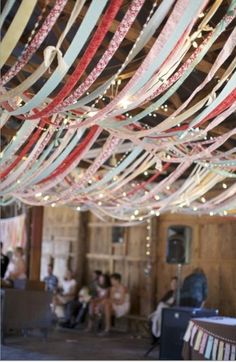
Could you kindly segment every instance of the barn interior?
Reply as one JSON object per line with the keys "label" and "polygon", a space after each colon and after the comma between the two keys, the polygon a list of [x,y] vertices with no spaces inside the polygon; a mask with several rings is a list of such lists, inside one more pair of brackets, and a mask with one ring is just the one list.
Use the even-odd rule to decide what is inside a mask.
{"label": "barn interior", "polygon": [[[1,5],[0,83],[1,125],[0,173],[1,237],[2,358],[9,360],[68,360],[213,359],[235,360],[236,350],[236,182],[236,124],[235,117],[236,101],[236,30],[235,26],[236,0],[14,0],[2,0]],[[95,296],[91,296],[85,320],[73,329],[64,324],[68,302],[58,302],[56,295],[64,295],[63,282],[69,269],[76,283],[75,302],[82,288],[91,286],[95,270],[109,276],[119,275],[129,298],[129,310],[119,318],[113,309],[112,289],[119,288],[110,284],[106,302],[100,304],[101,322],[96,332],[86,332]],[[181,304],[184,281],[200,267],[207,282],[207,296],[198,304]],[[163,300],[173,278],[177,280],[171,307],[166,303],[161,322],[153,322],[151,315]],[[16,248],[23,254],[24,278],[13,275]],[[50,265],[58,281],[57,290],[47,290],[45,279]],[[107,334],[106,317],[106,305],[111,305],[112,325]],[[153,337],[151,323],[159,323],[161,334]],[[5,276],[3,272],[6,255],[9,260]],[[177,317],[179,325],[173,324]]]}

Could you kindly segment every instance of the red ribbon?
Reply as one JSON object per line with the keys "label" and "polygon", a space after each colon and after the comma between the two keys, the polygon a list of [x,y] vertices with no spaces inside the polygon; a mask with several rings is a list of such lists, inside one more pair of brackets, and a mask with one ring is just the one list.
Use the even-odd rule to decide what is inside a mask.
{"label": "red ribbon", "polygon": [[204,123],[208,120],[215,117],[216,116],[221,113],[229,107],[235,102],[236,98],[236,88],[235,90],[231,92],[231,94],[227,97],[209,114],[200,122],[196,125],[198,126],[202,125]]}
{"label": "red ribbon", "polygon": [[110,4],[105,13],[100,24],[97,29],[90,42],[85,52],[72,75],[70,76],[69,80],[53,100],[50,104],[41,111],[33,115],[24,117],[27,119],[35,119],[47,115],[51,112],[53,112],[54,108],[65,99],[65,98],[71,91],[79,80],[81,76],[84,72],[91,60],[94,55],[98,49],[106,35],[120,7],[123,0],[113,0]]}
{"label": "red ribbon", "polygon": [[[7,176],[15,166],[19,165],[18,164],[26,154],[36,142],[41,134],[42,132],[42,130],[38,128],[34,134],[30,139],[30,141],[26,144],[17,157],[11,164],[11,165],[0,174],[0,178],[1,180]],[[44,127],[46,123],[44,120],[41,120],[39,127]]]}
{"label": "red ribbon", "polygon": [[56,170],[49,176],[41,181],[40,183],[43,183],[52,179],[53,178],[54,178],[65,171],[75,160],[82,152],[83,150],[88,144],[90,142],[97,131],[99,127],[97,126],[93,126],[88,133],[81,143],[74,149],[68,157],[64,160],[62,164],[58,166]]}

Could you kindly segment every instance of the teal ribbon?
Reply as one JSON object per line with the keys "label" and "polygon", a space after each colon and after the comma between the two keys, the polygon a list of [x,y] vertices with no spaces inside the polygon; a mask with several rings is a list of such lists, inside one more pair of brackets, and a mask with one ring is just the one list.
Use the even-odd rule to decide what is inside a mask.
{"label": "teal ribbon", "polygon": [[77,32],[64,56],[64,60],[68,67],[68,69],[63,71],[61,71],[58,66],[52,75],[40,90],[28,103],[14,111],[9,114],[15,115],[19,115],[28,112],[42,103],[57,86],[62,80],[65,75],[75,60],[85,44],[89,37],[98,20],[101,15],[104,8],[108,0],[93,0]]}

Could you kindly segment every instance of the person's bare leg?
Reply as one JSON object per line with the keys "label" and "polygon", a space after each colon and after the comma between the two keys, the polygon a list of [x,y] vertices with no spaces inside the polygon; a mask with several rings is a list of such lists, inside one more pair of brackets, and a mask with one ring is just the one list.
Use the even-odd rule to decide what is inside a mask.
{"label": "person's bare leg", "polygon": [[111,303],[109,299],[108,299],[104,301],[104,306],[105,322],[105,332],[109,332],[111,327],[111,321],[112,307]]}
{"label": "person's bare leg", "polygon": [[90,332],[91,331],[93,327],[93,323],[95,310],[95,302],[93,301],[90,302],[89,311],[89,316],[88,325],[86,329],[87,332]]}

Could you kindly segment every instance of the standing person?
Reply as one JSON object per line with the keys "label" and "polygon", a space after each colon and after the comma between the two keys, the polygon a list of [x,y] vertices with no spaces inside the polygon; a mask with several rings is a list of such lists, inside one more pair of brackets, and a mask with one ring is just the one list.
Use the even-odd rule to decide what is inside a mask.
{"label": "standing person", "polygon": [[207,279],[203,269],[199,268],[196,268],[191,274],[184,279],[183,285],[181,291],[180,305],[183,306],[200,308],[204,307],[205,302],[207,298],[208,292],[208,288]]}
{"label": "standing person", "polygon": [[3,255],[3,244],[1,240],[0,244],[1,250],[1,279],[3,279],[5,275],[7,269],[8,263],[9,265],[9,260],[8,255],[7,257],[4,253]]}
{"label": "standing person", "polygon": [[24,257],[24,252],[22,247],[16,247],[13,254],[12,258],[8,265],[4,278],[5,280],[9,280],[13,281],[17,279],[21,279],[22,280],[26,279],[26,267]]}
{"label": "standing person", "polygon": [[51,292],[55,293],[57,291],[58,285],[58,279],[53,273],[53,266],[52,264],[48,264],[47,272],[47,276],[44,279],[45,286],[45,290]]}
{"label": "standing person", "polygon": [[151,320],[152,324],[151,328],[152,334],[155,340],[160,338],[161,333],[162,313],[163,308],[167,308],[172,307],[175,303],[176,292],[177,286],[177,277],[172,277],[170,284],[170,290],[166,292],[166,293],[159,302],[156,309],[149,317],[150,321]]}

